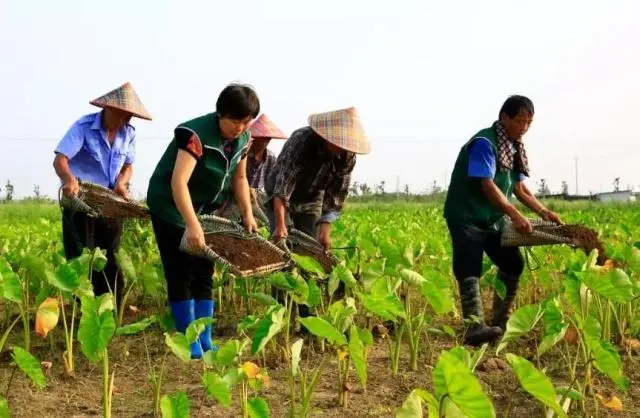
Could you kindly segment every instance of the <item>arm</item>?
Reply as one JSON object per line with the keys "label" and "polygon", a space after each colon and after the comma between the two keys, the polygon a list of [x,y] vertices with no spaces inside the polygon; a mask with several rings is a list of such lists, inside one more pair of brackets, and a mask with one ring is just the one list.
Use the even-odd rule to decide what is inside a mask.
{"label": "arm", "polygon": [[188,152],[179,148],[173,171],[171,182],[171,187],[174,200],[176,207],[184,220],[186,228],[185,233],[187,236],[188,245],[194,248],[201,248],[205,246],[203,230],[197,218],[190,195],[188,188],[188,182],[195,168],[197,160]]}
{"label": "arm", "polygon": [[335,174],[334,181],[329,187],[325,189],[322,214],[321,218],[318,221],[319,226],[318,233],[318,240],[327,251],[331,246],[331,241],[330,234],[331,224],[338,219],[349,189],[351,174],[355,166],[356,158],[354,154],[348,154],[348,159],[343,167]]}
{"label": "arm", "polygon": [[562,225],[562,221],[557,214],[551,211],[538,201],[534,194],[530,190],[523,181],[518,181],[515,186],[514,193],[518,200],[523,204],[534,212],[541,218],[545,220],[555,222]]}
{"label": "arm", "polygon": [[257,225],[252,212],[250,190],[246,175],[247,156],[245,156],[239,163],[235,170],[235,171],[232,181],[232,188],[235,199],[241,211],[244,224],[248,231],[251,232],[257,231]]}
{"label": "arm", "polygon": [[492,205],[496,207],[510,218],[514,223],[517,229],[523,232],[532,232],[532,226],[530,223],[507,198],[504,194],[497,186],[494,181],[496,170],[496,163],[495,152],[487,139],[479,138],[469,146],[468,153],[469,157],[468,172],[468,176],[479,180],[481,189],[483,193]]}
{"label": "arm", "polygon": [[127,199],[130,198],[128,186],[132,175],[133,169],[131,164],[125,163],[120,172],[117,179],[114,191],[122,196]]}
{"label": "arm", "polygon": [[296,178],[302,170],[304,162],[303,153],[304,147],[303,134],[299,133],[294,133],[285,145],[280,155],[274,168],[275,172],[275,183],[273,191],[273,199],[275,223],[273,238],[277,240],[288,236],[286,224],[286,216],[289,199],[296,187]]}
{"label": "arm", "polygon": [[55,156],[53,164],[56,173],[63,183],[63,193],[68,196],[77,194],[79,190],[78,181],[71,171],[69,165],[69,160],[75,156],[82,148],[84,137],[82,129],[79,124],[75,123],[66,133],[55,149]]}

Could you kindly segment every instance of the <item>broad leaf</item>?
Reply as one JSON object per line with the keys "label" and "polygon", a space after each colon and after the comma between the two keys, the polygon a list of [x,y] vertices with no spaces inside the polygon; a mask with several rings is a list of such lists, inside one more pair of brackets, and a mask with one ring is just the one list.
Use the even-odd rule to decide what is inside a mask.
{"label": "broad leaf", "polygon": [[520,384],[526,391],[537,399],[546,406],[552,409],[560,417],[568,417],[556,399],[556,392],[554,387],[549,378],[535,367],[532,363],[525,359],[509,352],[506,356],[517,377]]}
{"label": "broad leaf", "polygon": [[307,298],[306,305],[310,307],[315,307],[321,304],[322,298],[322,292],[320,288],[319,288],[315,279],[310,279],[308,282],[308,288],[309,290]]}
{"label": "broad leaf", "polygon": [[58,323],[60,311],[57,298],[47,298],[40,304],[36,313],[35,324],[35,332],[40,336],[44,338]]}
{"label": "broad leaf", "polygon": [[[333,277],[333,281],[338,280],[344,283],[346,287],[352,289],[357,286],[357,282],[352,273],[350,269],[343,265],[337,265],[333,270],[330,277],[330,283]],[[337,290],[337,284],[335,284],[336,288]]]}
{"label": "broad leaf", "polygon": [[231,406],[231,390],[227,383],[223,378],[213,373],[209,372],[205,372],[203,376],[203,382],[207,395],[215,399],[222,405],[225,407]]}
{"label": "broad leaf", "polygon": [[46,380],[39,360],[31,354],[19,346],[14,347],[14,348],[11,356],[19,368],[35,385],[41,389],[46,386]]}
{"label": "broad leaf", "polygon": [[316,259],[312,257],[299,255],[292,252],[292,260],[303,270],[316,275],[323,277],[325,276],[325,272],[322,266]]}
{"label": "broad leaf", "polygon": [[404,282],[414,287],[419,288],[423,286],[427,281],[424,277],[418,273],[408,269],[400,269],[400,276]]}
{"label": "broad leaf", "polygon": [[283,306],[278,305],[273,307],[267,313],[258,323],[256,326],[252,340],[252,350],[251,348],[252,355],[256,355],[257,353],[261,352],[269,340],[279,333],[283,326],[283,318],[286,310]]}
{"label": "broad leaf", "polygon": [[82,316],[79,325],[77,337],[80,342],[82,351],[89,360],[93,362],[97,362],[102,359],[103,353],[115,332],[116,324],[112,310],[107,309],[110,294],[104,294],[99,299],[85,297],[81,299]]}
{"label": "broad leaf", "polygon": [[69,264],[61,264],[55,269],[55,274],[51,275],[47,275],[47,279],[51,285],[65,292],[74,292],[80,285],[80,278],[76,270],[72,268]]}
{"label": "broad leaf", "polygon": [[180,333],[176,333],[172,335],[165,333],[165,343],[173,353],[175,355],[181,360],[187,364],[191,359],[191,353],[190,344],[184,334]]}
{"label": "broad leaf", "polygon": [[185,336],[188,342],[191,343],[195,342],[201,334],[205,331],[205,327],[212,324],[214,318],[208,317],[199,318],[191,322],[188,326],[185,332]]}
{"label": "broad leaf", "polygon": [[252,293],[248,295],[248,296],[264,305],[269,306],[277,305],[279,303],[276,299],[271,296],[264,293]]}
{"label": "broad leaf", "polygon": [[226,367],[231,365],[235,362],[241,351],[241,343],[237,340],[231,340],[223,344],[220,348],[215,354],[215,360],[217,365],[222,367]]}
{"label": "broad leaf", "polygon": [[497,354],[506,347],[507,344],[532,331],[542,316],[542,313],[540,305],[528,305],[520,308],[510,317],[507,323],[506,330],[496,351]]}
{"label": "broad leaf", "polygon": [[630,383],[629,379],[623,375],[622,362],[618,353],[612,345],[608,341],[596,340],[590,337],[586,338],[587,345],[592,352],[592,354],[595,360],[595,366],[598,370],[606,375],[622,390],[627,391],[629,387]]}
{"label": "broad leaf", "polygon": [[249,399],[247,405],[250,418],[270,418],[270,412],[269,407],[265,399],[256,397]]}
{"label": "broad leaf", "polygon": [[126,279],[129,285],[135,283],[138,279],[135,267],[128,253],[124,249],[120,248],[115,254],[116,260]]}
{"label": "broad leaf", "polygon": [[12,271],[10,266],[3,261],[0,265],[0,289],[2,297],[10,301],[18,304],[22,304],[23,294],[22,286],[18,275]]}
{"label": "broad leaf", "polygon": [[364,347],[359,337],[358,328],[353,324],[350,329],[349,342],[349,351],[350,357],[361,383],[365,389],[367,385],[367,362],[365,358]]}
{"label": "broad leaf", "polygon": [[434,384],[436,391],[436,398],[441,401],[444,395],[449,395],[444,402],[451,401],[465,416],[482,418],[486,417],[490,418],[494,418],[496,414],[490,399],[483,391],[481,386],[478,380],[471,371],[457,356],[444,350],[440,355],[433,374]]}
{"label": "broad leaf", "polygon": [[164,395],[161,399],[161,408],[162,418],[190,418],[190,408],[189,401],[186,394],[181,391],[172,396]]}
{"label": "broad leaf", "polygon": [[158,318],[155,314],[151,316],[140,321],[117,328],[115,332],[115,336],[128,335],[135,335],[143,331],[152,325],[158,322]]}
{"label": "broad leaf", "polygon": [[595,293],[600,295],[616,303],[625,303],[630,301],[634,298],[633,288],[633,284],[625,272],[619,269],[613,269],[608,273],[604,273],[594,270],[589,270],[582,272],[573,273],[590,289]]}
{"label": "broad leaf", "polygon": [[422,389],[414,389],[405,400],[402,405],[397,411],[395,417],[398,418],[423,418],[423,408],[422,406],[423,402],[427,404],[429,418],[439,418],[439,404],[435,397],[430,393]]}
{"label": "broad leaf", "polygon": [[292,375],[295,377],[297,374],[301,357],[301,353],[303,345],[304,339],[299,339],[291,345],[291,359]]}
{"label": "broad leaf", "polygon": [[312,316],[311,317],[301,318],[299,319],[300,323],[314,335],[326,339],[330,344],[344,345],[348,344],[345,338],[337,329],[324,319]]}
{"label": "broad leaf", "polygon": [[[92,255],[92,269],[97,272],[101,272],[105,268],[108,261],[106,255],[106,251],[99,248],[95,248]],[[126,278],[129,279],[129,277]]]}
{"label": "broad leaf", "polygon": [[400,318],[406,318],[406,314],[401,302],[395,294],[388,294],[383,297],[375,297],[371,295],[366,295],[359,293],[357,293],[361,303],[366,310],[385,319],[396,322]]}

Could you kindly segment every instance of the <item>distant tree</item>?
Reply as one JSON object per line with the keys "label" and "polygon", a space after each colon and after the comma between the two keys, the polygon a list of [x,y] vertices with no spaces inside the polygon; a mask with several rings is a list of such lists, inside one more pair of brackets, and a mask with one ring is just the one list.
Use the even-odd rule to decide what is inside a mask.
{"label": "distant tree", "polygon": [[404,192],[407,196],[410,195],[410,191],[409,186],[408,184],[405,184],[404,188]]}
{"label": "distant tree", "polygon": [[8,201],[12,201],[13,199],[14,191],[14,187],[11,183],[10,180],[7,180],[7,182],[5,186],[5,200]]}
{"label": "distant tree", "polygon": [[385,186],[386,182],[383,180],[379,184],[375,186],[375,194],[378,195],[383,195],[385,192]]}
{"label": "distant tree", "polygon": [[437,182],[438,181],[434,180],[431,186],[431,194],[437,194],[441,192],[442,190],[442,188],[438,186]]}
{"label": "distant tree", "polygon": [[617,192],[620,190],[620,177],[616,177],[614,180],[613,184],[614,186],[614,191]]}
{"label": "distant tree", "polygon": [[369,186],[365,183],[362,183],[359,185],[360,189],[361,195],[366,196],[370,195],[371,194],[371,190]]}
{"label": "distant tree", "polygon": [[538,195],[543,197],[551,194],[548,186],[545,179],[541,179],[538,184]]}
{"label": "distant tree", "polygon": [[40,200],[41,199],[40,186],[38,185],[34,185],[34,195],[36,200]]}
{"label": "distant tree", "polygon": [[358,195],[359,189],[359,184],[357,181],[353,181],[355,182],[352,182],[349,188],[349,194],[356,196]]}
{"label": "distant tree", "polygon": [[569,193],[569,187],[567,182],[566,181],[562,181],[561,189],[561,193],[564,195],[568,195]]}

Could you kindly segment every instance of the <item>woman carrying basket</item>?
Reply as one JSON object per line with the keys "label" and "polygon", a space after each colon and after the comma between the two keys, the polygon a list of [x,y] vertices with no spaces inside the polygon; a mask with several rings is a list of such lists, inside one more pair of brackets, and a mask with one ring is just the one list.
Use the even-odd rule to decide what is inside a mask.
{"label": "woman carrying basket", "polygon": [[[246,175],[246,158],[250,143],[250,135],[247,129],[260,110],[259,98],[253,89],[246,85],[232,84],[221,91],[216,104],[216,111],[180,124],[175,128],[173,138],[157,165],[149,183],[147,201],[168,287],[168,297],[177,330],[182,333],[194,319],[213,317],[215,305],[212,299],[212,285],[213,263],[206,259],[190,255],[179,249],[184,234],[188,246],[192,248],[202,248],[206,245],[203,230],[197,218],[198,213],[212,213],[222,205],[232,192],[240,208],[244,225],[250,233],[258,230],[252,213],[249,188]],[[192,358],[200,358],[204,352],[213,349],[211,338],[212,327],[208,326],[197,341],[191,345]]]}
{"label": "woman carrying basket", "polygon": [[[500,223],[505,215],[511,219],[517,229],[524,233],[532,233],[532,225],[510,201],[513,194],[518,200],[545,220],[560,223],[558,215],[544,207],[526,186],[524,180],[529,174],[528,160],[522,138],[532,123],[534,108],[530,99],[522,96],[511,96],[504,103],[499,113],[499,119],[489,127],[478,132],[462,147],[456,161],[448,191],[444,211],[453,244],[453,271],[458,282],[464,319],[472,320],[475,316],[481,321],[470,326],[465,335],[465,344],[478,345],[496,340],[502,333],[514,304],[520,276],[525,267],[518,247],[500,247]],[[503,301],[496,293],[494,299],[492,327],[484,324],[482,301],[480,296],[479,279],[482,269],[483,252],[498,266],[500,280],[506,285],[506,295]]]}

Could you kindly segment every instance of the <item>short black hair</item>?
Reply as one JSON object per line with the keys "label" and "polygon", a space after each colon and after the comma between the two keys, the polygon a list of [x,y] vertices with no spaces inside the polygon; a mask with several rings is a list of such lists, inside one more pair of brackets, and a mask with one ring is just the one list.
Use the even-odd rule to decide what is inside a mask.
{"label": "short black hair", "polygon": [[219,95],[216,104],[216,111],[220,117],[226,117],[240,120],[251,116],[254,120],[260,112],[260,104],[258,96],[254,89],[250,85],[233,83],[226,86]]}
{"label": "short black hair", "polygon": [[534,106],[531,100],[527,97],[519,95],[512,95],[506,99],[501,108],[499,114],[500,118],[504,112],[510,118],[514,118],[521,110],[525,110],[533,116],[534,114]]}

